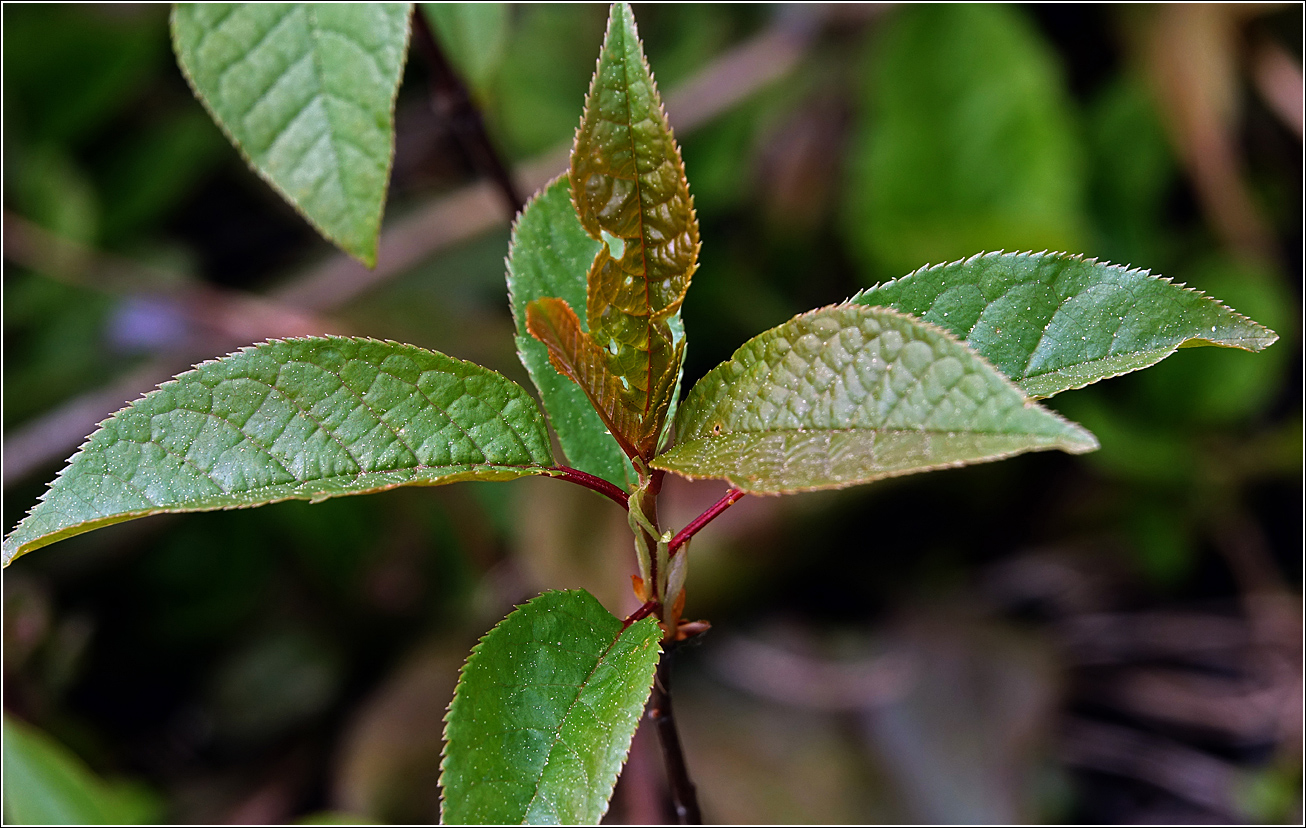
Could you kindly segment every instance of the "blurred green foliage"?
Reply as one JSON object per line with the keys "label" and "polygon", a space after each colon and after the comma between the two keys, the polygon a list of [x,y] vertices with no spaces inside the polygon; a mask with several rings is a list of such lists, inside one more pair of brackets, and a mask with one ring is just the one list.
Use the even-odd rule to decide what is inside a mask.
{"label": "blurred green foliage", "polygon": [[118,782],[110,783],[98,778],[72,753],[46,735],[5,715],[3,736],[4,820],[11,824],[135,824],[154,822],[160,814],[162,805],[157,795],[136,783]]}
{"label": "blurred green foliage", "polygon": [[1000,5],[942,4],[909,8],[888,21],[870,51],[858,129],[854,136],[845,218],[851,241],[869,266],[870,281],[895,277],[928,263],[953,261],[987,249],[1076,251],[1082,248],[1082,150],[1077,140],[1074,115],[1054,56],[1020,11]]}
{"label": "blurred green foliage", "polygon": [[[877,12],[668,4],[634,9],[664,96],[720,55],[789,15],[831,14],[795,71],[679,139],[702,228],[703,256],[683,312],[689,339],[686,389],[746,339],[800,311],[842,300],[875,281],[985,249],[1061,248],[1150,269],[1208,292],[1277,331],[1283,339],[1263,354],[1186,349],[1150,370],[1057,397],[1056,407],[1097,434],[1103,449],[1080,459],[1037,457],[781,501],[747,498],[696,543],[687,612],[715,624],[677,702],[710,818],[735,821],[813,813],[844,821],[921,819],[900,792],[932,789],[876,744],[911,744],[928,733],[863,738],[838,715],[740,699],[701,670],[714,642],[742,632],[805,631],[824,652],[847,655],[850,641],[898,641],[884,625],[898,608],[962,602],[990,572],[1029,548],[1087,550],[1098,572],[1137,571],[1114,605],[1150,610],[1211,605],[1235,615],[1239,590],[1220,545],[1229,520],[1250,528],[1288,584],[1301,578],[1300,144],[1242,80],[1241,148],[1275,247],[1271,259],[1252,263],[1223,247],[1201,207],[1138,53],[1151,12],[1117,7],[908,6]],[[72,748],[99,774],[140,779],[158,793],[166,821],[277,821],[330,808],[398,821],[434,820],[433,769],[454,672],[476,637],[540,587],[585,587],[618,612],[634,562],[606,539],[607,503],[570,499],[547,482],[454,487],[137,522],[70,540],[5,572],[5,705]],[[324,246],[252,175],[193,100],[168,50],[166,6],[4,5],[5,210],[66,238],[175,273],[179,282],[260,289],[320,260]],[[177,344],[124,347],[112,333],[140,297],[113,291],[94,269],[75,283],[13,253],[7,229],[4,283],[4,424],[7,435]],[[563,146],[573,136],[605,16],[600,5],[510,5],[472,80],[493,138],[514,162]],[[352,332],[432,347],[526,380],[514,356],[503,282],[508,225],[444,249],[332,315]],[[388,216],[474,180],[473,168],[437,121],[404,115],[429,110],[426,65],[413,53],[400,91],[397,169],[419,170]],[[1130,797],[1089,796],[1079,782],[1019,786],[1019,813],[1041,820],[1140,819]],[[1292,820],[1301,764],[1256,775],[1245,790],[1246,814]],[[1285,45],[1300,60],[1300,6],[1246,19],[1244,33]],[[5,528],[12,527],[57,470],[61,457],[5,489]],[[1019,767],[1055,764],[1051,720],[1033,724]],[[1271,738],[1225,751],[1254,768],[1275,748]],[[869,524],[885,527],[874,549],[862,537]],[[979,692],[975,719],[996,715]],[[1071,681],[1063,668],[1045,688]]]}

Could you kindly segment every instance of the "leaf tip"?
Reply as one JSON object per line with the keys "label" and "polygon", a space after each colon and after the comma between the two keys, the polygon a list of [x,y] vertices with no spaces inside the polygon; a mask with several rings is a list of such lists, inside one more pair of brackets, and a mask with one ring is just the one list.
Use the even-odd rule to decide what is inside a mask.
{"label": "leaf tip", "polygon": [[1075,434],[1065,449],[1069,454],[1084,454],[1096,451],[1100,448],[1100,444],[1096,437],[1086,430],[1080,428]]}

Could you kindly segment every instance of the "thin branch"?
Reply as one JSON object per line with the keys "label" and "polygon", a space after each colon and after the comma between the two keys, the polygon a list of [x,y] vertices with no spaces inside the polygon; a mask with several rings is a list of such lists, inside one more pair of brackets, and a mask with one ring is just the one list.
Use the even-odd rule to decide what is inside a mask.
{"label": "thin branch", "polygon": [[693,520],[674,536],[669,545],[669,551],[672,555],[696,533],[745,495],[743,491],[732,487],[721,499]]}
{"label": "thin branch", "polygon": [[617,503],[625,510],[629,510],[628,499],[629,495],[616,485],[602,478],[573,468],[562,466],[557,466],[550,470],[550,476],[554,478],[568,481],[602,494]]}
{"label": "thin branch", "polygon": [[648,600],[624,620],[622,630],[626,629],[631,625],[658,611],[660,604],[657,600]]}
{"label": "thin branch", "polygon": [[671,651],[667,650],[658,666],[646,716],[655,724],[659,736],[672,803],[680,825],[700,825],[703,821],[696,794],[696,789],[690,777],[675,723],[669,684],[670,678],[669,666]]}
{"label": "thin branch", "polygon": [[432,105],[436,113],[447,123],[463,151],[476,169],[496,184],[511,217],[516,216],[525,203],[509,169],[503,161],[486,131],[481,114],[458,73],[448,60],[424,12],[419,8],[413,15],[413,39],[431,67]]}
{"label": "thin branch", "polygon": [[1257,46],[1253,59],[1252,76],[1257,90],[1270,109],[1297,137],[1299,141],[1303,138],[1306,115],[1303,110],[1303,98],[1306,93],[1302,69],[1286,50],[1267,38]]}

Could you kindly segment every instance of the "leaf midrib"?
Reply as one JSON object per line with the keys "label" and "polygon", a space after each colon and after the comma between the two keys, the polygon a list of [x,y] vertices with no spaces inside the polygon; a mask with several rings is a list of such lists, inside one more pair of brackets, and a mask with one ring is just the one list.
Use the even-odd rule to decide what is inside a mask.
{"label": "leaf midrib", "polygon": [[625,100],[626,114],[626,124],[634,170],[634,185],[637,207],[641,245],[641,263],[645,304],[646,378],[644,408],[643,414],[647,415],[653,403],[653,371],[652,348],[654,328],[647,255],[648,241],[642,195],[640,159],[635,138],[630,90],[631,86],[629,52],[627,45],[628,33],[624,25],[620,27],[622,47],[621,52],[622,70],[626,88]]}
{"label": "leaf midrib", "polygon": [[[582,683],[578,685],[576,694],[564,713],[554,732],[550,747],[549,755],[540,770],[531,799],[527,801],[523,811],[523,817],[530,812],[532,806],[539,797],[543,784],[543,779],[553,755],[553,751],[561,740],[561,731],[566,724],[571,713],[574,709],[585,689],[620,639],[626,629],[618,629],[617,633],[596,659],[594,666],[589,672]],[[562,610],[564,614],[570,615],[583,623],[590,623],[573,613]]]}
{"label": "leaf midrib", "polygon": [[[325,80],[319,56],[321,45],[319,27],[313,3],[304,4],[310,36],[313,44],[312,57],[314,73],[319,91],[315,97],[322,101],[324,113],[330,128],[328,142],[331,152],[334,177],[347,205],[353,205],[357,200],[349,198],[344,183],[344,178],[341,166],[339,149],[336,144],[337,125],[333,116],[332,108],[326,99],[330,97],[327,93]],[[347,208],[352,217],[358,210]]]}
{"label": "leaf midrib", "polygon": [[807,433],[829,434],[837,433],[869,432],[915,434],[971,434],[997,436],[1032,436],[1025,432],[1010,432],[973,429],[948,429],[926,428],[916,429],[897,427],[864,427],[834,428],[812,427],[810,428],[782,428],[763,430],[723,430],[718,434],[709,433],[691,438],[678,444],[672,450],[693,442],[737,435],[755,435],[764,436],[774,434]]}

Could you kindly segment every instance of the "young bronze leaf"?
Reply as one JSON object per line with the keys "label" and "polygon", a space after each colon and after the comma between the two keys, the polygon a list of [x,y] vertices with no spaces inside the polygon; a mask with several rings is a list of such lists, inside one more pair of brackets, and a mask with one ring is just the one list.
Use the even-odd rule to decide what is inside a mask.
{"label": "young bronze leaf", "polygon": [[466,663],[446,718],[446,744],[442,766],[442,822],[452,824],[597,824],[603,816],[650,690],[659,655],[660,629],[652,617],[626,627],[585,590],[546,593],[514,611],[481,640]]}
{"label": "young bronze leaf", "polygon": [[[514,224],[507,263],[509,302],[517,332],[518,355],[539,392],[540,399],[570,466],[604,478],[624,489],[636,483],[637,477],[627,455],[597,412],[580,385],[552,368],[548,348],[527,330],[527,306],[536,299],[551,296],[562,300],[579,313],[586,308],[586,272],[602,243],[590,238],[578,221],[571,198],[568,178],[564,174],[536,194],[527,204]],[[585,320],[577,319],[583,331]]]}
{"label": "young bronze leaf", "polygon": [[413,346],[360,338],[314,337],[266,343],[197,366],[108,418],[71,459],[39,503],[2,544],[4,565],[28,551],[99,527],[154,514],[249,507],[290,499],[318,501],[331,497],[380,491],[406,485],[438,485],[464,479],[502,480],[545,472],[553,463],[549,439],[538,406],[522,388],[489,369]]}
{"label": "young bronze leaf", "polygon": [[603,422],[629,457],[640,453],[635,447],[642,425],[636,411],[624,404],[621,381],[608,370],[607,355],[581,328],[579,320],[570,306],[562,299],[543,297],[526,305],[526,326],[531,335],[547,347],[550,361],[556,370],[580,387]]}
{"label": "young bronze leaf", "polygon": [[624,399],[650,426],[642,431],[658,433],[675,385],[664,376],[680,372],[679,356],[666,321],[678,311],[696,265],[699,245],[698,228],[680,153],[666,119],[653,77],[646,63],[630,9],[625,3],[613,4],[607,32],[573,150],[570,174],[572,195],[581,224],[593,239],[604,242],[589,270],[586,308],[589,331],[599,348],[607,351],[610,372],[623,380]]}
{"label": "young bronze leaf", "polygon": [[379,231],[393,152],[393,108],[408,45],[410,3],[236,3],[232,4],[176,4],[172,18],[173,43],[178,62],[196,94],[249,164],[329,239],[370,267],[375,264]]}
{"label": "young bronze leaf", "polygon": [[1077,454],[1098,448],[1095,439],[1086,430],[1027,400],[1019,389],[946,331],[885,308],[846,304],[811,311],[750,340],[696,384],[677,414],[677,445],[651,465],[692,477],[722,477],[746,492],[773,494],[841,487],[909,473],[999,459],[1024,452],[1057,448]]}
{"label": "young bronze leaf", "polygon": [[1278,335],[1202,293],[1141,270],[1112,265],[1064,253],[987,253],[949,264],[922,268],[904,277],[864,290],[849,301],[895,308],[942,327],[961,338],[1032,397],[1045,397],[1152,365],[1185,346],[1212,345],[1258,351],[1277,341]]}

